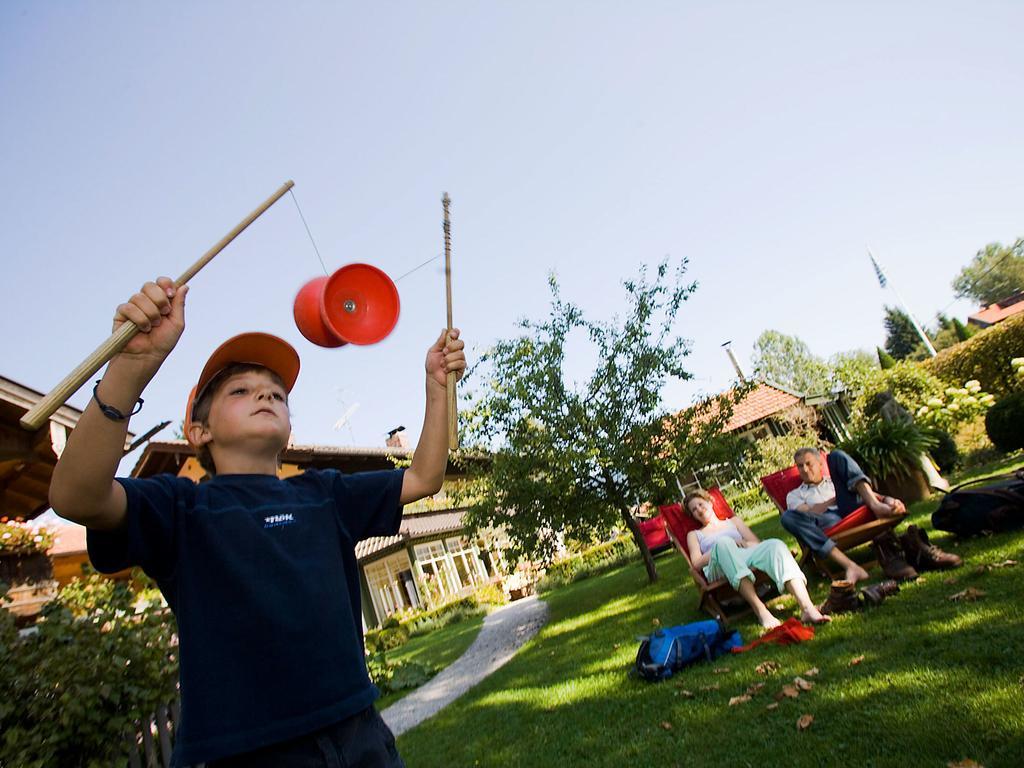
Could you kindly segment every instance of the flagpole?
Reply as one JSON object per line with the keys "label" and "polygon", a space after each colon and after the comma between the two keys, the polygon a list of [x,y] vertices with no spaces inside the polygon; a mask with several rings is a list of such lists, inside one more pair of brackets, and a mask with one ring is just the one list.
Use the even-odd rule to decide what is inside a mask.
{"label": "flagpole", "polygon": [[897,299],[898,303],[911,322],[914,328],[924,344],[931,357],[936,357],[937,353],[930,340],[919,324],[894,286],[888,284],[888,279],[872,253],[870,247],[867,247],[868,254],[876,273],[880,285],[883,289],[890,287]]}

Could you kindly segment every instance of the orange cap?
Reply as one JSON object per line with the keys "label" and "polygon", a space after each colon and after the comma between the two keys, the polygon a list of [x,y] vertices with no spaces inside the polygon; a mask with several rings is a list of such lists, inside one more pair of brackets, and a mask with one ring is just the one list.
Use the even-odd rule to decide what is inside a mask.
{"label": "orange cap", "polygon": [[260,365],[272,371],[279,376],[287,392],[291,391],[297,379],[300,367],[299,355],[288,342],[274,335],[260,332],[250,332],[237,335],[227,340],[214,351],[203,368],[197,383],[192,389],[188,398],[185,417],[185,434],[187,440],[191,422],[194,402],[203,392],[216,375],[232,364],[239,363]]}

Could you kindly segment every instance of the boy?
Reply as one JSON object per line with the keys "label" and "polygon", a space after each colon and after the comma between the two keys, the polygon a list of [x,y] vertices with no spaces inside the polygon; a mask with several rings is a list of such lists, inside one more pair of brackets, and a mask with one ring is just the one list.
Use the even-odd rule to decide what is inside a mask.
{"label": "boy", "polygon": [[355,543],[361,539],[398,533],[403,505],[437,492],[442,486],[447,459],[446,373],[461,375],[467,365],[457,329],[446,347],[444,334],[426,355],[426,419],[409,469],[355,474],[312,470],[286,480],[277,479],[278,459],[291,434],[287,396],[298,376],[299,357],[288,343],[267,334],[243,334],[221,344],[204,367],[187,408],[185,434],[213,479],[200,485],[168,474],[145,479],[115,479],[130,415],[141,405],[140,394],[175,345],[184,328],[185,287],[176,290],[170,278],[158,278],[116,309],[114,328],[131,319],[141,330],[108,366],[53,472],[49,501],[59,515],[87,526],[89,555],[97,569],[107,573],[137,564],[156,580],[176,616],[180,645],[181,716],[172,765],[247,766],[403,766],[390,732],[372,705],[377,693],[364,667]]}

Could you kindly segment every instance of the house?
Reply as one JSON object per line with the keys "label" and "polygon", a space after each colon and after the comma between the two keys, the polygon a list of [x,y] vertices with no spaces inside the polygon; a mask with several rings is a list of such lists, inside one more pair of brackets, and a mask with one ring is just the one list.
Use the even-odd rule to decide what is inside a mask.
{"label": "house", "polygon": [[[465,523],[466,508],[452,503],[443,488],[438,495],[406,507],[399,533],[393,536],[371,538],[358,543],[356,549],[358,562],[364,624],[368,627],[377,626],[393,613],[408,609],[426,608],[470,592],[482,585],[503,580],[506,571],[502,553],[506,539],[499,531],[470,536]],[[389,445],[382,447],[348,447],[305,445],[291,445],[284,451],[279,476],[288,477],[311,468],[322,469],[332,468],[347,473],[389,469],[411,460],[412,453],[397,435],[389,435]],[[146,477],[167,472],[201,482],[207,474],[199,465],[192,448],[185,440],[149,442],[131,474],[135,477]],[[450,465],[445,485],[463,482],[467,475]]]}
{"label": "house", "polygon": [[849,436],[846,425],[851,415],[843,393],[837,392],[815,395],[805,395],[792,391],[772,382],[757,381],[750,392],[734,406],[732,415],[723,431],[727,433],[734,433],[743,438],[752,441],[767,437],[785,435],[788,431],[786,414],[799,406],[811,407],[818,419],[819,425],[834,442]]}
{"label": "house", "polygon": [[[846,392],[838,391],[815,395],[806,395],[795,392],[767,380],[752,381],[751,390],[734,406],[732,413],[723,430],[751,442],[766,438],[786,435],[791,431],[794,418],[810,420],[818,431],[835,443],[849,437],[848,424],[851,414]],[[680,490],[684,492],[696,487],[711,485],[721,486],[737,481],[748,483],[756,481],[741,462],[729,462],[694,470],[690,478],[679,478]],[[713,418],[713,411],[702,418]],[[730,395],[734,390],[730,390],[723,394]]]}
{"label": "house", "polygon": [[[52,472],[70,434],[81,415],[81,411],[68,405],[61,406],[50,418],[47,424],[34,432],[29,432],[20,426],[20,419],[34,406],[43,399],[44,394],[6,378],[0,376],[0,504],[0,516],[33,520],[49,508],[48,495]],[[135,436],[128,434],[128,442]]]}
{"label": "house", "polygon": [[[20,425],[20,420],[29,410],[43,399],[44,394],[5,377],[0,377],[0,517],[36,521],[49,510],[48,494],[52,472],[82,412],[78,409],[67,405],[61,406],[42,427],[30,432]],[[46,524],[57,536],[53,546],[47,553],[53,567],[53,576],[42,581],[11,584],[7,609],[19,617],[19,621],[32,622],[44,604],[54,596],[57,588],[81,573],[81,566],[86,560],[84,549],[84,529],[81,529],[81,544],[76,540],[80,533],[69,529],[66,537],[63,522],[50,513],[53,520],[44,519]],[[130,445],[134,435],[128,434],[125,448]]]}
{"label": "house", "polygon": [[989,327],[1019,313],[1024,312],[1024,291],[1020,291],[1006,298],[981,308],[978,312],[968,317],[968,323],[983,328]]}

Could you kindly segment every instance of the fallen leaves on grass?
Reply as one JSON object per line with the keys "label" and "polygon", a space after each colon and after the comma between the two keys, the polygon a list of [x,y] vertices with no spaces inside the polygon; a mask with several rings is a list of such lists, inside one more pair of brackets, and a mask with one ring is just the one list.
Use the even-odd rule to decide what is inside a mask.
{"label": "fallen leaves on grass", "polygon": [[746,691],[746,694],[751,696],[755,695],[761,691],[765,687],[765,683],[759,682],[760,683],[755,683],[749,686]]}
{"label": "fallen leaves on grass", "polygon": [[803,714],[797,721],[797,731],[803,731],[810,727],[814,720],[814,716],[810,714]]}
{"label": "fallen leaves on grass", "polygon": [[751,696],[748,694],[744,694],[732,697],[729,701],[729,706],[735,706],[739,704],[747,703],[751,700]]}
{"label": "fallen leaves on grass", "polygon": [[972,759],[967,759],[955,762],[951,761],[947,763],[948,768],[983,768],[985,767]]}
{"label": "fallen leaves on grass", "polygon": [[773,660],[769,660],[761,663],[756,666],[755,670],[758,674],[766,676],[778,672],[781,666],[779,662]]}
{"label": "fallen leaves on grass", "polygon": [[659,725],[663,730],[668,731],[672,731],[673,727],[671,723],[667,721],[662,721]]}
{"label": "fallen leaves on grass", "polygon": [[1007,559],[999,563],[992,564],[990,567],[993,568],[1002,568],[1013,567],[1019,564],[1017,561],[1012,559]]}
{"label": "fallen leaves on grass", "polygon": [[796,698],[799,696],[799,692],[797,688],[791,685],[785,685],[775,696],[776,701],[780,701],[784,698]]}
{"label": "fallen leaves on grass", "polygon": [[805,677],[816,677],[819,673],[819,669],[816,667],[812,667],[812,668],[804,672],[803,675]]}
{"label": "fallen leaves on grass", "polygon": [[793,681],[795,687],[804,692],[810,691],[814,687],[814,683],[808,681],[803,678],[798,676]]}
{"label": "fallen leaves on grass", "polygon": [[731,669],[728,667],[717,667],[713,669],[713,674],[719,674],[728,673]]}
{"label": "fallen leaves on grass", "polygon": [[848,666],[855,666],[860,664],[865,660],[865,655],[862,654],[853,658],[849,661]]}
{"label": "fallen leaves on grass", "polygon": [[955,601],[968,601],[973,602],[987,595],[984,591],[974,587],[968,587],[967,589],[949,596],[948,600]]}
{"label": "fallen leaves on grass", "polygon": [[720,686],[717,682],[716,684],[711,684],[702,686],[700,690],[705,691],[715,691],[719,690]]}
{"label": "fallen leaves on grass", "polygon": [[948,577],[943,580],[943,584],[949,586],[954,585],[958,583],[958,579],[955,577]]}
{"label": "fallen leaves on grass", "polygon": [[771,703],[766,706],[766,710],[774,710],[778,708],[780,703],[776,702],[772,702],[774,703]]}
{"label": "fallen leaves on grass", "polygon": [[695,697],[695,694],[691,691],[686,689],[682,689],[677,692],[677,695],[687,699],[691,699]]}

